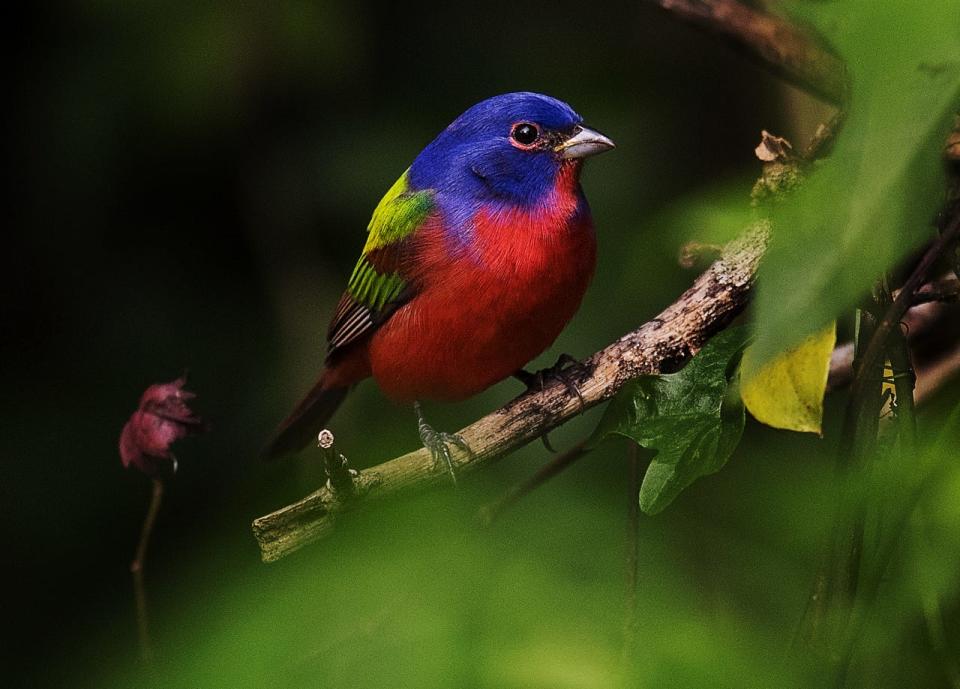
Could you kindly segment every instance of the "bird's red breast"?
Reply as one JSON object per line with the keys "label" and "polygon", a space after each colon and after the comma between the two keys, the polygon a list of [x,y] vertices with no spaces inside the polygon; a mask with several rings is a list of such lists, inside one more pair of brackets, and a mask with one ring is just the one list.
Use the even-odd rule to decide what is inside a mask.
{"label": "bird's red breast", "polygon": [[451,246],[451,234],[438,224],[422,228],[417,254],[418,294],[409,302],[398,309],[371,338],[364,354],[372,374],[385,394],[396,401],[464,399],[511,375],[550,346],[576,311],[595,270],[596,244],[589,212],[578,190],[578,164],[566,165],[549,196],[533,209],[511,208],[483,209],[474,216],[472,234],[468,248]]}

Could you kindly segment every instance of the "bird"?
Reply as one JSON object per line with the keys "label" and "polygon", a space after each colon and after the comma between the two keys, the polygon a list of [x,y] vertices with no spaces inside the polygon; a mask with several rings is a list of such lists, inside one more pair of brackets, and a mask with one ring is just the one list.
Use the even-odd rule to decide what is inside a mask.
{"label": "bird", "polygon": [[583,119],[564,101],[534,92],[512,92],[488,98],[468,108],[427,145],[380,200],[367,227],[367,239],[329,326],[324,370],[308,393],[276,430],[262,453],[268,459],[296,453],[316,438],[355,384],[371,376],[390,400],[414,405],[420,438],[438,467],[446,466],[455,480],[449,445],[471,451],[459,436],[434,430],[423,418],[421,400],[459,402],[513,375],[530,385],[535,376],[522,368],[550,346],[578,309],[596,268],[596,241],[590,208],[579,181],[584,160],[616,147],[610,138],[583,123]]}

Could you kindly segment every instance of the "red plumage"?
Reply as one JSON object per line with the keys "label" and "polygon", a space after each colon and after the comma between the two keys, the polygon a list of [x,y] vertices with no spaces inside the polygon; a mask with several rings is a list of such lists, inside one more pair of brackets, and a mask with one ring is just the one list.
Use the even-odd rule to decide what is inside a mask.
{"label": "red plumage", "polygon": [[267,453],[273,457],[301,448],[330,417],[351,386],[372,375],[386,396],[401,403],[417,400],[458,400],[467,398],[508,377],[548,348],[577,310],[595,269],[596,243],[590,215],[578,187],[580,161],[564,164],[551,192],[535,209],[509,208],[481,210],[473,219],[469,253],[451,249],[451,234],[432,220],[417,230],[416,241],[404,272],[412,276],[417,286],[415,297],[397,309],[375,332],[337,355],[316,385],[279,429]]}
{"label": "red plumage", "polygon": [[535,210],[512,209],[493,214],[482,210],[475,218],[469,256],[449,251],[449,234],[435,224],[418,229],[417,247],[412,257],[419,293],[409,302],[398,309],[371,337],[345,353],[325,371],[323,388],[346,387],[372,375],[386,396],[401,403],[425,399],[454,401],[470,397],[514,373],[550,346],[576,311],[595,270],[596,242],[589,214],[578,212],[577,165],[566,166],[549,198]]}
{"label": "red plumage", "polygon": [[419,292],[415,298],[397,310],[370,339],[365,352],[373,376],[387,397],[398,401],[464,399],[511,375],[550,346],[576,311],[593,274],[596,254],[595,237],[588,213],[578,213],[577,165],[566,165],[549,197],[535,210],[510,209],[492,213],[482,210],[474,219],[470,253],[466,256],[449,252],[447,236],[438,228],[427,228],[420,246]]}

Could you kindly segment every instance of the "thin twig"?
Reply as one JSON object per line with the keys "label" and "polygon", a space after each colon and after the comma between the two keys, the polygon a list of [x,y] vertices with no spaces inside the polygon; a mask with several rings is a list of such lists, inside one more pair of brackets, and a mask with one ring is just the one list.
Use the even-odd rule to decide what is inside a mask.
{"label": "thin twig", "polygon": [[[956,339],[960,332],[950,327],[957,317],[957,307],[952,306],[953,298],[929,300],[930,288],[950,294],[957,281],[952,279],[927,284],[918,291],[914,303],[902,321],[911,350],[915,374],[915,385],[914,398],[917,405],[923,404],[960,372],[960,342]],[[826,391],[831,392],[846,388],[852,383],[854,372],[854,342],[845,342],[836,347],[831,358]],[[936,341],[936,346],[931,351],[931,341]],[[943,284],[953,285],[944,290]],[[939,304],[952,304],[945,307]]]}
{"label": "thin twig", "polygon": [[[859,393],[852,393],[848,406],[852,411],[842,430],[837,456],[839,475],[835,497],[838,511],[827,548],[816,572],[807,606],[801,618],[798,637],[805,645],[829,656],[829,651],[841,638],[846,625],[844,614],[856,597],[863,547],[864,514],[862,506],[853,500],[855,484],[853,470],[861,465],[861,458],[867,456],[875,445],[881,400],[882,371],[870,369],[869,386],[862,385]],[[858,310],[857,315],[857,329],[854,358],[854,371],[868,371],[858,367],[862,351],[873,338],[877,322],[867,310]],[[834,670],[842,669],[840,665],[833,665]]]}
{"label": "thin twig", "polygon": [[[914,390],[915,379],[907,340],[901,328],[893,328],[886,342],[885,359],[889,361],[895,393],[890,405],[895,421],[894,431],[899,438],[899,449],[902,464],[916,461],[916,424]],[[880,573],[876,571],[872,577],[865,577],[867,593],[848,601],[850,628],[842,630],[844,637],[840,645],[842,649],[837,674],[837,686],[841,687],[848,673],[857,641],[878,593]],[[877,407],[882,407],[880,391],[871,386],[871,393],[876,399],[871,399],[870,410],[875,415],[864,431],[871,434],[871,441],[876,437],[879,418]],[[856,498],[860,503],[857,507],[858,513],[865,517],[854,525],[857,530],[853,533],[862,542],[865,535],[865,525],[868,508],[863,498]],[[859,566],[862,557],[864,572],[870,573],[869,561],[859,553],[850,553],[850,559],[856,556],[858,561],[849,564]],[[878,303],[889,305],[891,298],[885,281]],[[886,510],[881,496],[873,507],[873,512],[882,516]],[[860,575],[859,568],[854,573]]]}
{"label": "thin twig", "polygon": [[623,654],[625,664],[628,663],[635,649],[639,623],[637,605],[638,570],[639,558],[639,528],[640,520],[639,493],[643,474],[638,444],[630,440],[627,449],[628,479],[627,484],[627,502],[628,500],[626,539],[626,587]]}
{"label": "thin twig", "polygon": [[479,520],[485,525],[491,525],[506,509],[550,479],[562,472],[587,453],[586,440],[581,440],[569,449],[553,458],[535,473],[523,481],[510,487],[500,499],[481,508],[478,514]]}
{"label": "thin twig", "polygon": [[[928,277],[928,273],[935,262],[943,253],[945,249],[953,245],[960,235],[960,206],[958,206],[945,229],[930,246],[878,323],[876,330],[863,355],[858,361],[852,391],[852,398],[862,395],[864,387],[870,382],[871,377],[868,373],[877,367],[890,334],[913,303],[918,289]],[[846,423],[850,424],[856,421],[850,417],[855,411],[849,404]]]}
{"label": "thin twig", "polygon": [[901,455],[905,457],[912,457],[916,448],[917,426],[915,410],[915,387],[916,379],[910,352],[905,335],[899,328],[894,328],[888,341],[888,357],[894,380],[897,424]]}
{"label": "thin twig", "polygon": [[919,404],[933,397],[949,383],[957,378],[960,373],[960,347],[952,352],[932,363],[921,367],[918,372],[915,393],[915,399]]}
{"label": "thin twig", "polygon": [[164,490],[163,479],[155,478],[152,481],[152,494],[147,513],[142,526],[140,538],[134,558],[130,565],[134,588],[138,628],[138,634],[141,657],[145,662],[149,662],[155,657],[149,629],[148,611],[144,581],[144,569],[147,552],[152,533],[162,501]]}
{"label": "thin twig", "polygon": [[[925,284],[915,291],[911,304],[913,306],[931,302],[954,303],[960,301],[960,279],[948,277]],[[894,291],[894,298],[898,296],[901,290]]]}
{"label": "thin twig", "polygon": [[318,435],[318,444],[324,464],[324,470],[328,480],[328,484],[332,491],[346,495],[352,495],[354,489],[353,482],[356,472],[349,468],[347,458],[338,451],[335,445],[335,436],[330,430],[325,428]]}

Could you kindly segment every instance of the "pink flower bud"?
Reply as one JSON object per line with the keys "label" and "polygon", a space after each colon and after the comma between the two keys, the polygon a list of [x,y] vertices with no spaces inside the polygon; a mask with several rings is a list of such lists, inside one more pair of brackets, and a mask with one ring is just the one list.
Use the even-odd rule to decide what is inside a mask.
{"label": "pink flower bud", "polygon": [[205,430],[205,423],[188,407],[188,401],[195,397],[193,393],[183,390],[187,378],[182,377],[170,383],[151,385],[142,395],[138,409],[130,418],[121,432],[119,443],[120,456],[124,467],[134,466],[151,477],[158,477],[165,462],[170,462],[175,472],[177,467],[176,460],[169,447],[179,439]]}

